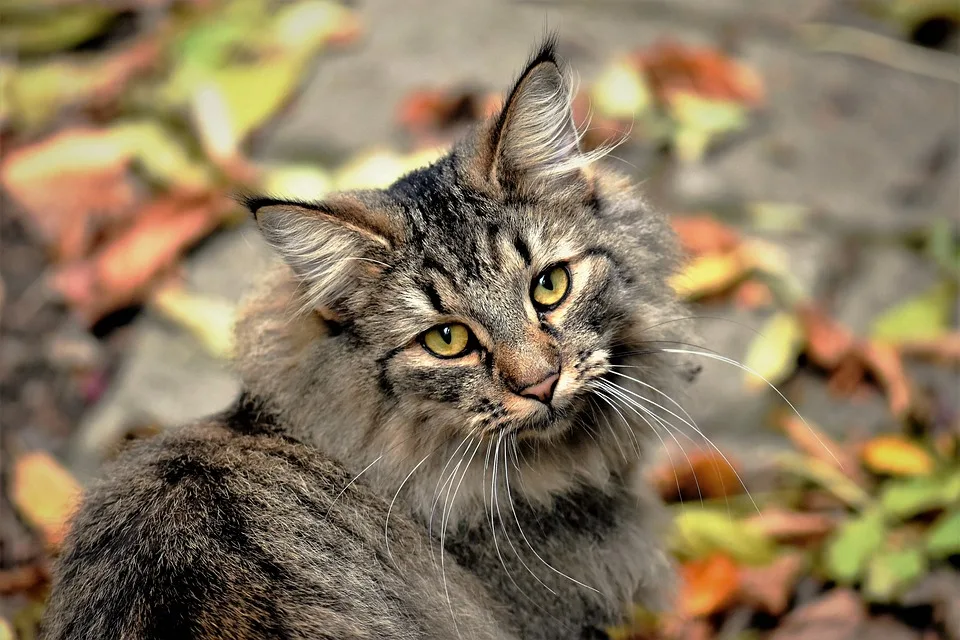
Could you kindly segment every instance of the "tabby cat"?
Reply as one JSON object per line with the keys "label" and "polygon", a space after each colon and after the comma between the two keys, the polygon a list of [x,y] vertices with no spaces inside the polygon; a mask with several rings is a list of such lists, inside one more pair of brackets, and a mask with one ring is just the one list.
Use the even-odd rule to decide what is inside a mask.
{"label": "tabby cat", "polygon": [[668,225],[629,184],[580,150],[566,73],[550,39],[532,57],[498,113],[434,165],[412,172],[386,189],[343,193],[312,203],[253,196],[246,201],[265,237],[285,261],[249,303],[238,327],[238,366],[246,390],[233,408],[218,416],[133,444],[86,495],[58,563],[43,632],[46,639],[478,639],[603,637],[603,627],[621,621],[633,601],[657,607],[671,589],[671,569],[659,541],[663,517],[639,470],[650,436],[681,417],[667,390],[696,371],[664,347],[684,340],[682,307],[667,283],[678,256]]}

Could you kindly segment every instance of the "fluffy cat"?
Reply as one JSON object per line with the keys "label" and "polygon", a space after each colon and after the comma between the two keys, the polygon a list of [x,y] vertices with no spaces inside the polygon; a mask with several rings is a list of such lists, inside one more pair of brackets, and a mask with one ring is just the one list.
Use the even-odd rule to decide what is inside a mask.
{"label": "fluffy cat", "polygon": [[385,190],[342,193],[316,203],[250,197],[246,202],[267,239],[285,262],[250,303],[238,328],[238,367],[247,389],[233,410],[133,445],[88,493],[64,547],[43,626],[46,639],[463,638],[580,638],[621,620],[634,600],[658,607],[671,589],[671,571],[659,541],[662,516],[639,471],[647,439],[677,413],[666,396],[673,383],[696,372],[660,346],[683,339],[683,309],[667,283],[678,256],[669,227],[625,179],[597,166],[579,148],[566,75],[550,40],[537,51],[511,90],[502,111],[435,164],[407,175]]}

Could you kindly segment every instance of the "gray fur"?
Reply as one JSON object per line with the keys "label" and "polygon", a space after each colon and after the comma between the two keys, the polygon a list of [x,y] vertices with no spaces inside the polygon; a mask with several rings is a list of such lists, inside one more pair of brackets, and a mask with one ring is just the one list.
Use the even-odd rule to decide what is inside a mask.
{"label": "gray fur", "polygon": [[[564,75],[549,42],[534,57],[511,93],[503,112],[431,167],[414,172],[384,191],[345,193],[321,203],[290,203],[263,198],[248,201],[266,236],[290,266],[270,275],[238,326],[238,367],[248,390],[235,409],[202,425],[186,427],[133,447],[89,494],[75,521],[59,564],[43,633],[48,639],[99,638],[579,638],[587,629],[620,622],[633,600],[658,607],[671,590],[671,571],[660,545],[660,507],[641,478],[640,463],[656,419],[608,406],[595,387],[613,381],[631,393],[662,404],[675,383],[690,372],[685,364],[657,351],[664,341],[683,341],[682,309],[666,282],[677,261],[670,228],[621,177],[587,164],[576,148]],[[472,329],[476,348],[462,358],[440,359],[428,353],[417,338],[433,326],[455,320]],[[570,292],[557,309],[539,313],[529,298],[535,276],[554,264],[567,264],[572,276]],[[510,381],[560,365],[560,382],[550,405],[517,395]],[[614,376],[625,370],[645,385]]]}

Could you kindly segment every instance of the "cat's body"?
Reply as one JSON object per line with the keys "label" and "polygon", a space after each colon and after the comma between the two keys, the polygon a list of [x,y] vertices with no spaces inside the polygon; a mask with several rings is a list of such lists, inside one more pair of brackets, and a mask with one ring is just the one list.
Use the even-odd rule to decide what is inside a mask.
{"label": "cat's body", "polygon": [[64,548],[44,629],[49,640],[89,638],[578,638],[589,628],[618,622],[636,599],[656,607],[670,591],[670,573],[658,539],[662,518],[639,473],[643,446],[671,410],[663,392],[691,369],[662,355],[662,341],[683,340],[681,307],[666,284],[676,257],[668,227],[620,178],[587,167],[578,147],[563,79],[549,43],[535,56],[510,95],[503,112],[436,165],[409,175],[385,191],[340,195],[317,205],[250,199],[261,229],[291,267],[273,275],[240,322],[238,366],[247,390],[236,410],[135,446],[88,496]]}

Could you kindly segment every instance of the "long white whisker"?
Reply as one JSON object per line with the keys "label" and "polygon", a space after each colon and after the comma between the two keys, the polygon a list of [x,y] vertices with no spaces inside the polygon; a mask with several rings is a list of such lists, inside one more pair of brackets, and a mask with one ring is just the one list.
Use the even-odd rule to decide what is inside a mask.
{"label": "long white whisker", "polygon": [[340,490],[328,507],[324,515],[325,520],[337,502],[352,485],[367,471],[383,458],[384,454],[381,454],[362,470]]}
{"label": "long white whisker", "polygon": [[392,499],[387,512],[384,529],[386,550],[389,558],[393,561],[392,555],[389,544],[389,520],[395,503],[404,485],[417,470],[430,456],[434,452],[430,452],[421,459],[417,464],[407,475],[401,483]]}

